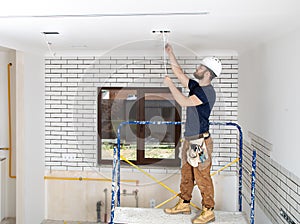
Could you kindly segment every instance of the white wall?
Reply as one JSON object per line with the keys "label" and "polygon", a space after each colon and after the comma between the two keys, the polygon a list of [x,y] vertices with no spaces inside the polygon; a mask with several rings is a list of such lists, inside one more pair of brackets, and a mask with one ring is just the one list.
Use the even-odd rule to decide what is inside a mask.
{"label": "white wall", "polygon": [[[0,148],[8,148],[9,146],[8,116],[8,86],[7,88],[8,80],[8,72],[7,67],[8,63],[15,64],[15,51],[10,49],[0,47]],[[9,177],[8,173],[9,171],[9,163],[8,159],[9,155],[9,151],[5,150],[6,151],[0,151],[0,157],[6,158],[6,169],[5,173],[7,186],[5,186],[5,191],[6,197],[1,199],[6,201],[2,202],[5,204],[5,209],[4,213],[5,217],[16,217],[16,180]],[[14,120],[15,116],[15,93],[14,89],[15,85],[15,69],[13,66],[11,69],[11,112],[12,120]],[[12,121],[12,151],[13,149],[12,158],[12,175],[15,175],[15,148],[15,123]]]}
{"label": "white wall", "polygon": [[42,55],[36,55],[25,52],[24,55],[24,150],[23,155],[24,173],[24,194],[25,224],[34,223],[41,223],[45,215],[45,200],[44,169],[45,165],[44,164],[44,60]]}
{"label": "white wall", "polygon": [[6,66],[8,62],[8,52],[3,51],[2,52],[0,48],[0,148],[4,148],[8,147],[8,117],[7,98],[7,66]]}
{"label": "white wall", "polygon": [[300,101],[298,98],[300,94],[299,81],[300,81],[299,70],[300,32],[298,31],[280,39],[262,45],[250,51],[240,55],[240,60],[239,99],[239,122],[245,131],[250,130],[263,138],[273,144],[273,150],[270,157],[299,177],[300,175],[300,167],[298,163],[300,155],[298,137],[300,122],[298,116],[300,108]]}
{"label": "white wall", "polygon": [[[292,173],[288,177],[292,178],[293,174],[299,178],[300,172],[299,159],[300,155],[298,139],[300,120],[298,116],[300,108],[300,101],[298,98],[300,94],[300,89],[298,86],[300,79],[298,53],[300,50],[300,30],[282,37],[260,45],[246,52],[241,53],[239,59],[239,113],[238,120],[244,131],[247,140],[248,130],[272,144],[272,150],[269,158],[277,162],[283,171],[286,169]],[[271,223],[261,210],[260,206],[256,206],[256,223]],[[278,208],[272,207],[270,212],[273,208],[272,217],[280,217]],[[291,214],[297,216],[296,212],[291,210]],[[297,178],[292,179],[297,183]],[[284,178],[283,183],[288,178]],[[278,219],[274,222],[279,223]],[[276,173],[271,175],[277,175]],[[282,203],[288,203],[283,201]]]}

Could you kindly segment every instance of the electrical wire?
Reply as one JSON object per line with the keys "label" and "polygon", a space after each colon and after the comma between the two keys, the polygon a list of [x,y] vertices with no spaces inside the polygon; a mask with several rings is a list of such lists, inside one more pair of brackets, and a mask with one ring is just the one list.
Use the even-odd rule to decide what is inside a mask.
{"label": "electrical wire", "polygon": [[165,75],[167,75],[167,64],[166,55],[166,51],[165,47],[168,41],[167,42],[166,33],[164,32],[162,33],[163,39],[163,59],[164,67]]}
{"label": "electrical wire", "polygon": [[55,51],[54,53],[51,47],[51,44],[53,43],[49,42],[49,41],[46,34],[42,35],[44,36],[44,41],[45,39],[46,44],[51,55],[54,57],[56,56],[56,55]]}

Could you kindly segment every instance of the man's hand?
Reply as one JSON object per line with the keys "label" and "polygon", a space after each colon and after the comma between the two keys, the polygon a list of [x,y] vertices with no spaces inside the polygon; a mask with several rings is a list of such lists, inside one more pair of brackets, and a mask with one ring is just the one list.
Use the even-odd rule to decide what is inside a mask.
{"label": "man's hand", "polygon": [[165,46],[165,48],[166,52],[170,55],[172,52],[173,54],[173,49],[171,45],[167,43]]}

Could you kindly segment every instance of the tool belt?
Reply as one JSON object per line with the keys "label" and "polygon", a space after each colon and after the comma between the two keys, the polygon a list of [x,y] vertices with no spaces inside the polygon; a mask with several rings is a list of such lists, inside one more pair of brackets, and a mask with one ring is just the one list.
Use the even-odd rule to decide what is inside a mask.
{"label": "tool belt", "polygon": [[196,139],[192,140],[189,140],[189,148],[187,151],[187,161],[190,165],[194,167],[198,167],[199,163],[202,164],[206,161],[209,157],[207,149],[205,142],[205,139],[209,138],[209,132],[208,135],[204,136],[204,133],[201,138]]}
{"label": "tool belt", "polygon": [[202,133],[198,135],[190,136],[185,136],[185,139],[189,140],[189,141],[203,138],[206,139],[207,139],[211,136],[210,135],[209,131]]}

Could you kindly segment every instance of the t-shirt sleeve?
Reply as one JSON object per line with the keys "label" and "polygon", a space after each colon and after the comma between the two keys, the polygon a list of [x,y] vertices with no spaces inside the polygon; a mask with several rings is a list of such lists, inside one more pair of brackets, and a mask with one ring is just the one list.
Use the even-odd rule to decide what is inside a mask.
{"label": "t-shirt sleeve", "polygon": [[190,88],[190,94],[189,92],[190,97],[191,95],[195,95],[201,100],[203,104],[208,103],[208,99],[205,93],[202,88],[199,84],[199,83],[194,80],[190,79],[188,85],[189,90]]}

